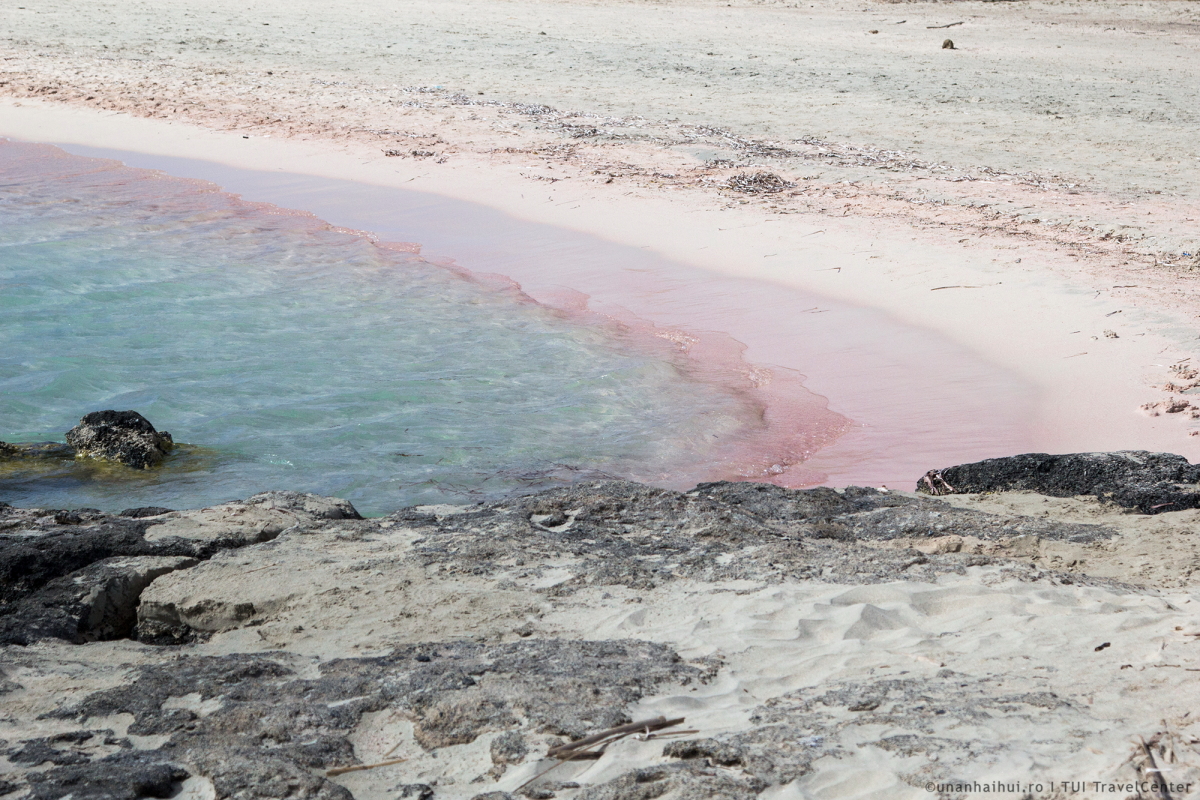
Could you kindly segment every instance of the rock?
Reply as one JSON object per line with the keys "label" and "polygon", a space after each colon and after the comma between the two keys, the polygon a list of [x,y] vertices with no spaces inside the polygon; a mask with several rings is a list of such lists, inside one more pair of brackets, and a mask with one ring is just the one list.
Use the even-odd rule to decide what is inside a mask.
{"label": "rock", "polygon": [[5,530],[0,539],[0,616],[10,613],[9,606],[41,588],[51,581],[104,559],[120,556],[172,555],[206,557],[210,555],[190,542],[175,541],[152,544],[144,541],[145,522],[108,517],[93,519],[88,515],[39,509],[0,509],[0,524]]}
{"label": "rock", "polygon": [[159,465],[175,445],[169,433],[157,431],[151,423],[135,411],[120,411],[107,410],[86,414],[77,426],[66,433],[67,442],[75,449],[76,455],[118,462],[133,468],[144,469]]}
{"label": "rock", "polygon": [[942,45],[942,49],[956,49],[955,45],[951,39],[948,38],[944,40]]}
{"label": "rock", "polygon": [[109,516],[93,509],[62,511],[43,509],[17,509],[0,505],[0,639],[16,644],[54,636],[76,642],[127,636],[132,633],[129,597],[136,608],[139,595],[155,577],[211,557],[218,552],[272,538],[289,526],[304,526],[313,531],[335,520],[359,518],[352,505],[342,500],[295,493],[264,493],[226,506],[194,512],[175,512],[142,518]]}
{"label": "rock", "polygon": [[128,747],[128,741],[117,739],[111,730],[96,731],[83,730],[65,732],[50,736],[20,741],[18,746],[8,749],[4,756],[12,763],[34,766],[49,764],[62,766],[85,763],[91,760],[88,755],[77,748],[86,747],[92,748],[123,744]]}
{"label": "rock", "polygon": [[413,784],[404,784],[399,787],[399,793],[397,797],[401,800],[432,800],[435,796],[434,790],[430,785],[421,783],[415,783]]}
{"label": "rock", "polygon": [[160,516],[164,514],[172,513],[174,510],[166,507],[150,506],[125,509],[118,513],[118,516],[123,517],[137,519],[156,516]]}
{"label": "rock", "polygon": [[146,530],[146,540],[153,542],[174,538],[225,543],[238,546],[271,540],[289,527],[321,520],[357,520],[362,518],[351,503],[345,500],[295,492],[264,492],[243,500],[202,509],[168,513],[153,517],[152,523]]}
{"label": "rock", "polygon": [[[873,583],[897,580],[926,580],[998,560],[976,554],[920,554],[907,549],[881,549],[868,543],[904,538],[929,539],[956,535],[1001,541],[1027,536],[1086,542],[1110,538],[1114,532],[1101,526],[1078,525],[959,509],[940,501],[865,488],[791,490],[772,485],[738,482],[704,484],[685,494],[614,480],[546,491],[524,497],[481,504],[450,517],[402,511],[389,519],[429,531],[414,547],[413,559],[423,565],[477,576],[505,570],[504,564],[546,563],[571,560],[574,575],[553,590],[561,594],[583,585],[621,585],[644,590],[672,580],[818,580],[849,583]],[[563,521],[552,528],[537,520]]]}
{"label": "rock", "polygon": [[61,578],[54,579],[19,603],[9,614],[0,619],[0,643],[27,644],[41,639],[56,638],[76,643],[127,638],[132,634],[137,621],[137,609],[141,593],[155,579],[174,570],[187,568],[197,563],[197,559],[183,556],[142,556],[104,559]]}
{"label": "rock", "polygon": [[76,453],[75,448],[68,444],[52,442],[12,443],[0,442],[0,459],[32,458],[43,459],[70,459],[75,457]]}
{"label": "rock", "polygon": [[[1120,451],[1108,453],[1083,453],[1056,455],[1036,453],[984,460],[939,470],[941,477],[957,493],[971,493],[1005,491],[1029,491],[1056,497],[1091,495],[1116,505],[1150,514],[1200,507],[1200,466],[1192,465],[1181,455],[1141,451]],[[918,491],[928,491],[926,486],[918,485]]]}
{"label": "rock", "polygon": [[[590,732],[631,721],[626,708],[668,685],[685,685],[710,680],[716,669],[686,663],[668,646],[640,641],[575,641],[553,640],[490,644],[460,641],[401,645],[385,656],[333,659],[312,667],[308,659],[286,654],[237,654],[225,656],[186,656],[136,668],[126,684],[90,694],[75,705],[52,712],[49,717],[65,720],[131,714],[130,736],[162,736],[168,740],[157,750],[140,751],[148,763],[184,762],[193,773],[212,780],[218,797],[296,797],[350,800],[350,793],[322,777],[324,769],[356,763],[351,737],[365,715],[391,708],[413,721],[416,742],[428,749],[468,743],[487,732],[506,731],[578,738]],[[73,766],[70,776],[82,785],[90,771],[98,781],[111,774],[111,758]],[[197,702],[184,705],[177,700],[191,695]]]}
{"label": "rock", "polygon": [[73,800],[136,800],[149,797],[166,798],[175,795],[179,783],[188,777],[188,771],[160,751],[127,751],[90,763],[58,767],[45,772],[32,772],[27,775],[30,782],[30,799],[35,800],[59,800],[69,797]]}
{"label": "rock", "polygon": [[507,731],[494,738],[490,744],[490,755],[494,765],[508,765],[519,764],[528,754],[529,749],[524,736],[518,731]]}
{"label": "rock", "polygon": [[24,687],[18,683],[10,679],[3,669],[0,669],[0,695],[5,694],[23,689]]}

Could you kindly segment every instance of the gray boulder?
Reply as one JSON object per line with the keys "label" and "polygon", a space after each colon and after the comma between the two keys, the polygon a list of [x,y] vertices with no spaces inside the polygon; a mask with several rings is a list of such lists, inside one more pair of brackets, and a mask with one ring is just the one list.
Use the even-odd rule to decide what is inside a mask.
{"label": "gray boulder", "polygon": [[77,455],[118,462],[133,468],[144,469],[159,465],[175,445],[169,433],[157,431],[152,424],[137,412],[105,410],[86,414],[77,426],[66,433],[67,442],[75,449]]}
{"label": "gray boulder", "polygon": [[26,644],[43,639],[55,638],[75,643],[130,638],[137,621],[137,610],[141,594],[155,579],[170,572],[195,565],[198,559],[184,556],[135,556],[107,558],[50,582],[9,609],[9,613],[0,618],[0,644]]}

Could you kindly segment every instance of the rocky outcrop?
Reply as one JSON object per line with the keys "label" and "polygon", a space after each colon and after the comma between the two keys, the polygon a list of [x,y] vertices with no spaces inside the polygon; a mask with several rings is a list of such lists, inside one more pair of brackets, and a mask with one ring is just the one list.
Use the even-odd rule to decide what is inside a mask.
{"label": "rocky outcrop", "polygon": [[267,492],[244,500],[200,510],[131,517],[108,515],[91,508],[75,510],[17,509],[0,504],[0,643],[26,644],[46,637],[78,642],[132,636],[140,595],[155,578],[177,569],[183,569],[220,552],[271,539],[289,527],[306,525],[315,530],[331,521],[361,518],[348,501],[293,492]]}
{"label": "rocky outcrop", "polygon": [[23,644],[40,639],[56,638],[76,643],[131,637],[136,624],[139,599],[145,588],[157,578],[170,572],[195,565],[199,559],[183,556],[141,556],[103,559],[67,576],[53,580],[18,604],[10,614],[0,619],[0,643]]}
{"label": "rocky outcrop", "polygon": [[137,412],[106,410],[86,414],[77,426],[66,433],[67,442],[75,449],[76,455],[117,462],[136,469],[144,469],[159,465],[175,446],[169,433],[157,431],[152,424]]}
{"label": "rocky outcrop", "polygon": [[573,586],[613,584],[646,589],[677,579],[778,581],[811,579],[850,583],[874,583],[895,580],[926,580],[995,560],[966,554],[946,557],[907,550],[882,549],[874,545],[897,538],[933,540],[955,535],[1002,541],[1033,535],[1050,539],[1093,541],[1113,536],[1104,526],[1070,524],[1013,516],[1007,517],[956,508],[939,501],[866,488],[791,490],[767,484],[721,482],[701,485],[691,492],[675,492],[623,481],[606,481],[547,491],[530,496],[469,507],[451,516],[424,515],[417,509],[400,512],[393,517],[429,530],[414,548],[413,558],[448,571],[479,575],[504,571],[510,564],[571,562],[575,577],[558,591],[570,591]]}
{"label": "rocky outcrop", "polygon": [[1190,464],[1184,456],[1143,451],[1120,451],[1104,453],[1081,453],[1056,455],[1037,453],[990,459],[946,468],[936,472],[941,476],[937,485],[923,480],[918,484],[917,491],[952,491],[958,493],[973,493],[1007,491],[1029,491],[1056,497],[1093,496],[1122,507],[1150,514],[1200,507],[1200,466]]}
{"label": "rocky outcrop", "polygon": [[[1018,499],[1037,517],[957,507],[941,499],[865,488],[790,490],[766,484],[708,483],[684,493],[620,481],[600,481],[472,506],[409,508],[379,519],[364,519],[345,501],[280,491],[191,512],[139,507],[123,514],[0,508],[0,638],[13,645],[54,638],[83,644],[6,648],[0,691],[38,718],[37,727],[7,733],[0,754],[11,766],[6,789],[33,797],[243,796],[347,799],[352,796],[517,798],[751,800],[868,747],[905,761],[919,785],[978,767],[978,756],[1057,763],[1115,727],[1085,701],[1053,693],[1050,670],[1015,668],[965,675],[944,666],[1009,633],[1005,628],[946,650],[969,630],[957,615],[981,606],[976,624],[1006,613],[1032,630],[1051,594],[1083,617],[1098,596],[1145,590],[1086,575],[1079,561],[1021,563],[1005,554],[1013,542],[1040,542],[1090,558],[1120,542],[1127,529],[1049,519],[1023,494]],[[702,732],[664,747],[641,741],[635,757],[589,781],[566,769],[517,790],[545,766],[532,764],[557,743],[639,718],[649,708],[681,716],[708,708]],[[1123,679],[1141,640],[1122,642],[1110,632],[1078,650]],[[741,651],[752,640],[763,655],[790,646],[792,655],[758,675]],[[809,680],[805,671],[834,654],[855,677]],[[956,537],[988,545],[980,551],[920,548]],[[397,746],[405,764],[351,772],[339,768],[387,763]],[[130,634],[152,647],[90,641]],[[996,734],[999,719],[1029,735]],[[874,648],[892,649],[881,665],[867,658]],[[1098,518],[1130,520],[1093,504]],[[44,677],[56,658],[63,682]],[[743,688],[772,693],[752,701]],[[742,705],[735,725],[726,711]]]}
{"label": "rocky outcrop", "polygon": [[[625,709],[662,685],[694,686],[713,677],[715,663],[688,664],[662,644],[627,641],[529,641],[488,645],[470,642],[435,642],[403,646],[382,657],[337,659],[322,663],[317,674],[302,678],[302,661],[284,656],[238,654],[221,657],[185,657],[164,665],[140,668],[126,686],[95,694],[53,715],[64,720],[132,714],[131,735],[167,737],[161,748],[140,754],[146,764],[186,763],[213,781],[218,797],[262,797],[351,798],[350,792],[314,772],[356,762],[349,736],[365,714],[396,707],[413,721],[416,741],[430,749],[472,742],[485,733],[518,732],[552,743],[631,721]],[[30,777],[46,796],[63,796],[90,773],[102,779],[125,767],[133,753],[126,751],[90,762],[81,754],[62,754],[77,761]]]}
{"label": "rocky outcrop", "polygon": [[[129,509],[135,518],[148,520],[145,538],[152,542],[180,539],[192,541],[221,543],[225,546],[236,546],[270,540],[289,527],[326,520],[357,520],[362,518],[353,505],[344,500],[296,492],[266,492],[241,500],[202,509],[174,512],[164,509]],[[145,513],[159,511],[164,513]]]}

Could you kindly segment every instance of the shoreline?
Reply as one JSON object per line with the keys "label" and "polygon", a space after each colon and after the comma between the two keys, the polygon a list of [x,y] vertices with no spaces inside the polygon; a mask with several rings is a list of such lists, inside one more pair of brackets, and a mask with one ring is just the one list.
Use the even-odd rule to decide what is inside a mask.
{"label": "shoreline", "polygon": [[[1102,289],[1092,277],[1070,282],[1061,274],[1068,259],[1031,244],[1015,252],[1000,244],[983,252],[958,252],[931,234],[882,220],[775,213],[756,204],[734,205],[664,187],[615,190],[599,180],[539,182],[521,175],[521,163],[459,156],[443,164],[387,157],[358,143],[283,140],[38,102],[0,101],[0,134],[23,139],[109,149],[133,149],[151,156],[209,161],[259,173],[290,173],[396,189],[410,189],[460,202],[484,201],[486,206],[523,222],[548,225],[651,254],[704,275],[829,298],[852,307],[874,309],[910,331],[925,330],[950,341],[1032,389],[1033,400],[1020,441],[1005,452],[959,452],[955,460],[1037,450],[1051,452],[1149,449],[1200,457],[1200,441],[1186,436],[1185,414],[1146,417],[1137,407],[1163,398],[1150,384],[1168,379],[1168,365],[1189,357],[1185,318],[1127,300],[1124,289]],[[778,350],[780,338],[729,328],[724,332],[746,345],[748,362],[780,365],[805,375],[805,386],[851,420],[873,424],[885,404],[886,386],[864,405],[861,393],[838,391],[837,364],[795,364],[796,354]],[[852,469],[870,443],[850,438],[822,451],[806,465],[829,475],[832,482],[882,483],[909,475],[870,474]],[[930,397],[928,431],[937,432],[939,414],[953,413],[955,398]],[[361,229],[350,216],[326,221]],[[524,287],[535,276],[509,275]],[[643,307],[632,313],[659,324]],[[1021,266],[997,260],[1020,254]],[[1107,339],[1102,333],[1113,328],[1120,339]],[[612,305],[626,307],[618,293]]]}

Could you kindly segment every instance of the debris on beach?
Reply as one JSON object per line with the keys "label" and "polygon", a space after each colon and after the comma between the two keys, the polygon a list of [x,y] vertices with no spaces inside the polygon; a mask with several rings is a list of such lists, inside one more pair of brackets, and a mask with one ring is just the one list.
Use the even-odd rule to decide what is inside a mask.
{"label": "debris on beach", "polygon": [[759,172],[755,173],[740,173],[729,178],[726,183],[729,189],[751,194],[768,194],[777,193],[796,186],[794,182],[787,181],[776,174],[768,172]]}
{"label": "debris on beach", "polygon": [[1158,416],[1162,413],[1173,414],[1183,412],[1193,408],[1192,404],[1187,399],[1171,397],[1166,400],[1146,403],[1141,406],[1142,410],[1147,412],[1152,416]]}

